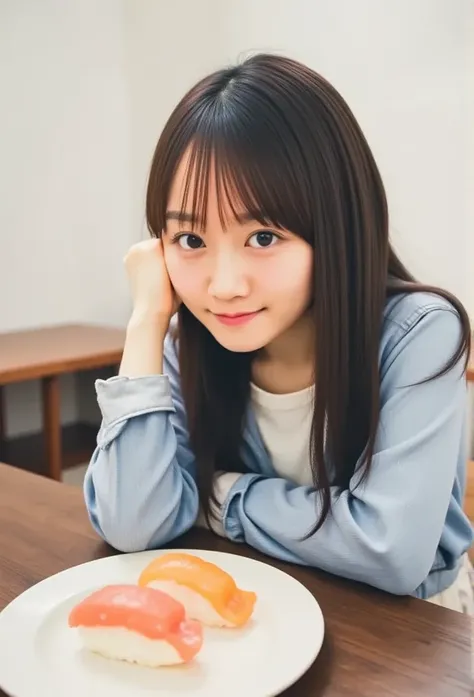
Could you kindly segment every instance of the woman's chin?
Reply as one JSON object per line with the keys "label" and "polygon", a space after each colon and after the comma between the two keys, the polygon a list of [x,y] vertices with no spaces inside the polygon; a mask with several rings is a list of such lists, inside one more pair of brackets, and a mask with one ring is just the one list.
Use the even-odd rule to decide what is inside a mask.
{"label": "woman's chin", "polygon": [[219,329],[207,327],[219,344],[229,351],[239,353],[243,353],[254,352],[259,350],[266,346],[268,342],[266,337],[261,336],[258,332],[243,328],[228,330],[224,328]]}
{"label": "woman's chin", "polygon": [[222,347],[231,352],[240,353],[249,353],[257,351],[261,349],[265,346],[265,343],[261,343],[254,341],[256,340],[248,341],[225,340],[221,337],[215,336],[215,338]]}

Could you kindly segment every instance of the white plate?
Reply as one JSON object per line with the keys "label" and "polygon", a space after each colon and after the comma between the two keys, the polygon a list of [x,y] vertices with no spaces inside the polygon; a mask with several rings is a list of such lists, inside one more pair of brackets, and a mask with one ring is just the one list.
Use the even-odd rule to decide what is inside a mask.
{"label": "white plate", "polygon": [[20,595],[0,613],[0,687],[14,697],[82,697],[90,692],[101,697],[161,697],[178,694],[183,697],[269,697],[278,694],[292,684],[310,667],[320,650],[324,634],[324,621],[319,605],[309,591],[292,577],[269,565],[241,556],[201,550],[176,550],[197,555],[220,566],[233,576],[239,587],[257,592],[258,598],[253,617],[244,629],[206,629],[202,650],[191,664],[169,668],[152,669],[106,659],[82,649],[74,630],[68,628],[67,620],[70,609],[85,596],[101,586],[116,583],[135,583],[141,571],[150,561],[165,551],[154,551],[108,557],[71,568],[44,580]]}

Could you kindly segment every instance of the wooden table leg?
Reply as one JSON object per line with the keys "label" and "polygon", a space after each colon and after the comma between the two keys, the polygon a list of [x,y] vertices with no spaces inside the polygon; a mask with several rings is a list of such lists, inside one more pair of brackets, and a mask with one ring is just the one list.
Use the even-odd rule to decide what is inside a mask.
{"label": "wooden table leg", "polygon": [[45,445],[47,464],[47,473],[50,478],[60,481],[62,477],[62,457],[60,405],[60,389],[58,376],[50,376],[42,379],[43,421],[43,426],[45,441]]}

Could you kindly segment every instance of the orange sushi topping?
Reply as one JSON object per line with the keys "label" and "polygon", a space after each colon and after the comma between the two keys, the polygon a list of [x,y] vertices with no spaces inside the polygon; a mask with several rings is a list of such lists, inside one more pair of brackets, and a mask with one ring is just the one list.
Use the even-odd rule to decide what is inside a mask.
{"label": "orange sushi topping", "polygon": [[239,589],[231,576],[217,565],[190,554],[174,552],[160,556],[153,561],[143,570],[138,582],[140,586],[145,587],[156,581],[173,581],[189,588],[204,597],[221,616],[236,626],[241,626],[245,624],[252,614],[257,597],[255,593]]}

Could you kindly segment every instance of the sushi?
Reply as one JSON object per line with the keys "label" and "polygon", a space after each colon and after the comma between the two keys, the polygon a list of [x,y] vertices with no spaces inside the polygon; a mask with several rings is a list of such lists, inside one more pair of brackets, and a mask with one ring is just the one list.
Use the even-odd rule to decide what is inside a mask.
{"label": "sushi", "polygon": [[200,650],[203,642],[202,627],[199,622],[186,619],[183,605],[166,594],[155,589],[133,585],[109,585],[92,593],[73,608],[68,617],[69,627],[77,629],[85,648],[108,658],[125,661],[151,667],[174,665],[191,661]]}
{"label": "sushi", "polygon": [[247,623],[253,612],[257,597],[255,593],[239,589],[231,576],[219,567],[196,556],[185,553],[171,552],[158,557],[143,570],[138,581],[139,586],[153,588],[165,592],[184,605],[187,617],[199,621],[208,626],[221,627],[242,627]]}

